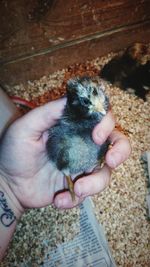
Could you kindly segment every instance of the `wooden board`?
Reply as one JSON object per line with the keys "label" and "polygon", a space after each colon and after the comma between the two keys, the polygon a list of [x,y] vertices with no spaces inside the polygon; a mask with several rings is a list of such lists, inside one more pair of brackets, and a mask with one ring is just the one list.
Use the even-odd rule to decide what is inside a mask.
{"label": "wooden board", "polygon": [[3,0],[1,3],[0,14],[1,18],[0,35],[0,79],[2,83],[12,84],[38,78],[43,75],[61,68],[78,61],[81,61],[95,57],[111,51],[120,49],[135,41],[150,41],[149,27],[150,15],[150,0],[137,0],[133,1],[125,0],[116,0],[92,1],[78,0],[74,1],[66,0],[33,0],[29,1],[21,0],[9,1]]}

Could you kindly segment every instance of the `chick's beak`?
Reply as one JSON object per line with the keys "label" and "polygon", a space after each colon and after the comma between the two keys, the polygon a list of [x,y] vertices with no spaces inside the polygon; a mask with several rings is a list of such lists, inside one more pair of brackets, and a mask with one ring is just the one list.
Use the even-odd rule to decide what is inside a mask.
{"label": "chick's beak", "polygon": [[94,111],[97,112],[102,113],[100,114],[106,115],[106,110],[104,108],[104,103],[98,99],[96,97],[94,100]]}

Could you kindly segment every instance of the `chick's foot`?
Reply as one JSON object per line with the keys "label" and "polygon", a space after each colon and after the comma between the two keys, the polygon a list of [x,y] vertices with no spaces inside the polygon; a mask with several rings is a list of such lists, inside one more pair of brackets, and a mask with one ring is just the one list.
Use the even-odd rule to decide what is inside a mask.
{"label": "chick's foot", "polygon": [[68,185],[68,188],[72,198],[73,203],[75,200],[74,186],[74,185],[70,176],[66,176],[66,180]]}

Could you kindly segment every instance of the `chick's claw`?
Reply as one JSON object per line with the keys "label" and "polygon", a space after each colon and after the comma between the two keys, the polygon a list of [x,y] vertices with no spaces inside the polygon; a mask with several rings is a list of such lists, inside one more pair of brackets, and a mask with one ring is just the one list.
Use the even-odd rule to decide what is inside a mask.
{"label": "chick's claw", "polygon": [[102,168],[104,166],[105,162],[105,156],[104,156],[100,159],[99,164],[100,168]]}
{"label": "chick's claw", "polygon": [[68,184],[68,188],[72,198],[73,203],[75,200],[74,186],[74,185],[70,176],[66,176],[67,184]]}

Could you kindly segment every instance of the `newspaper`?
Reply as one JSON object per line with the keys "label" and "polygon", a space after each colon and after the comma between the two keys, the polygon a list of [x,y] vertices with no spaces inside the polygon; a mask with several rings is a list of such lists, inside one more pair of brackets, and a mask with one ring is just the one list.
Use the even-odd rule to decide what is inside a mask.
{"label": "newspaper", "polygon": [[142,158],[147,164],[148,179],[148,192],[146,198],[148,210],[148,216],[150,219],[150,151],[146,151],[142,156]]}
{"label": "newspaper", "polygon": [[[54,250],[49,252],[46,256],[42,267],[114,267],[116,266],[110,252],[104,233],[102,226],[98,222],[94,214],[93,209],[93,203],[89,197],[80,205],[80,232],[73,240],[66,243],[61,244]],[[50,254],[50,259],[49,257]]]}

